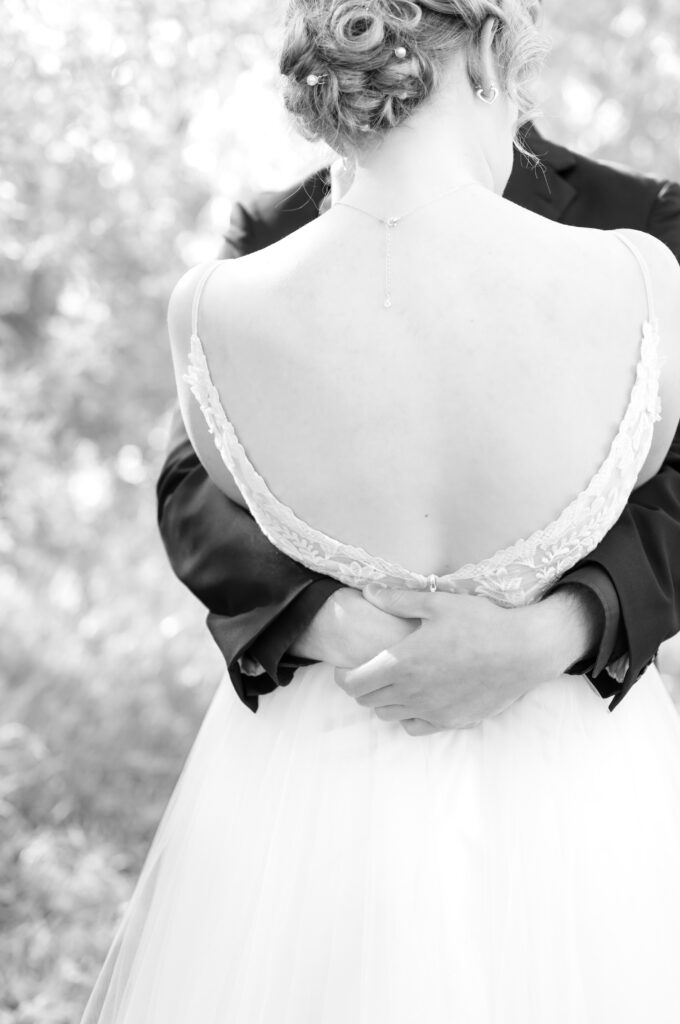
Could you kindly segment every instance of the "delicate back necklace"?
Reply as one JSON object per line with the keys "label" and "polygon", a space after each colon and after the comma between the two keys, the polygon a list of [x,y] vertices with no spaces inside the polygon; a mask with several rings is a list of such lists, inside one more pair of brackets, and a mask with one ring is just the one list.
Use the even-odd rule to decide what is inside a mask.
{"label": "delicate back necklace", "polygon": [[377,221],[385,226],[385,281],[384,308],[389,309],[392,305],[392,235],[395,228],[405,219],[425,208],[477,183],[472,180],[455,186],[434,198],[420,204],[398,216],[392,216],[385,219],[377,216],[359,207],[341,200],[337,201],[334,206],[343,206],[361,213]]}

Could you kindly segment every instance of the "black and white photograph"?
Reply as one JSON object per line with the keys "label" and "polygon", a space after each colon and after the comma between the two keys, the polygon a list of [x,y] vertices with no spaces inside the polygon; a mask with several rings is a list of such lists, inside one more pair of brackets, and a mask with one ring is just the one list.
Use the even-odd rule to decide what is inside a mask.
{"label": "black and white photograph", "polygon": [[679,1024],[680,996],[680,7],[672,0],[5,0],[0,48],[0,438],[0,1024]]}

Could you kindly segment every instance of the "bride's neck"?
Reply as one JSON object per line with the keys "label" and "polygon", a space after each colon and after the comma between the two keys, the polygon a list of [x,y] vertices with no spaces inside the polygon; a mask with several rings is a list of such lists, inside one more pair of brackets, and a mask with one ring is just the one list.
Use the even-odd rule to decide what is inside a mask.
{"label": "bride's neck", "polygon": [[475,182],[488,189],[499,191],[473,119],[474,115],[463,103],[463,109],[453,109],[451,104],[430,101],[423,109],[419,110],[404,124],[388,132],[375,149],[360,158],[347,197],[354,203],[386,215],[397,215],[411,206],[464,183]]}

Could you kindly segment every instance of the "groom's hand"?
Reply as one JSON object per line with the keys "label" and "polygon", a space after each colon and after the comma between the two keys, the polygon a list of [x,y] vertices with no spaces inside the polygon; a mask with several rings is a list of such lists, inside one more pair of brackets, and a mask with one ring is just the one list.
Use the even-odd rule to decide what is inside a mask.
{"label": "groom's hand", "polygon": [[446,729],[470,727],[500,713],[535,686],[561,675],[573,664],[588,655],[597,637],[597,610],[590,605],[587,591],[578,587],[565,587],[536,605],[506,610],[481,597],[394,589],[371,585],[363,591],[367,599],[382,611],[410,620],[420,619],[420,627],[389,650],[385,650],[356,669],[335,671],[338,684],[361,704],[374,709],[377,716],[387,721],[400,721],[408,733],[419,735]]}
{"label": "groom's hand", "polygon": [[295,656],[327,663],[336,667],[349,668],[361,665],[373,658],[380,652],[397,644],[418,628],[419,622],[389,614],[364,598],[360,591],[347,587],[342,587],[334,592],[326,601],[307,628],[291,647],[290,652]]}

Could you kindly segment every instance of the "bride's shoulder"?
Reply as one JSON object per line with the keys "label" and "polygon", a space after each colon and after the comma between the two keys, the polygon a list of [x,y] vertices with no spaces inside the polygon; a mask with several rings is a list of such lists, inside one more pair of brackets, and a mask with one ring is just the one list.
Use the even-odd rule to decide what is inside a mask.
{"label": "bride's shoulder", "polygon": [[187,346],[192,334],[198,334],[202,342],[211,347],[228,337],[232,346],[242,338],[249,343],[255,335],[254,328],[257,324],[257,335],[262,338],[266,335],[268,310],[273,309],[276,295],[280,289],[281,274],[268,249],[234,259],[217,260],[196,266],[185,272],[173,288],[169,301],[167,318],[171,345]]}
{"label": "bride's shoulder", "polygon": [[248,301],[255,301],[256,283],[261,286],[267,261],[262,258],[264,252],[256,252],[241,257],[216,260],[200,264],[186,271],[176,283],[171,293],[168,308],[169,322],[178,321],[185,324],[190,319],[195,306],[202,319],[210,320],[216,304],[222,306],[228,299],[228,308],[235,313],[243,306],[247,307]]}
{"label": "bride's shoulder", "polygon": [[630,304],[631,310],[648,296],[652,306],[652,311],[662,326],[680,325],[680,266],[674,253],[664,242],[646,232],[630,228],[603,230],[558,225],[558,231],[566,244],[563,249],[574,265],[581,265],[587,273],[594,295],[604,288],[603,296],[619,295],[622,302]]}
{"label": "bride's shoulder", "polygon": [[285,311],[286,281],[281,258],[271,252],[273,247],[236,258],[217,260],[197,265],[184,273],[172,290],[168,304],[167,321],[171,352],[178,381],[184,378],[192,352],[201,356],[218,379],[230,367],[243,364],[244,372],[257,360],[276,347]]}
{"label": "bride's shoulder", "polygon": [[680,266],[674,253],[667,245],[654,236],[638,230],[626,229],[615,232],[630,245],[640,265],[638,273],[643,279],[645,291],[640,287],[649,304],[649,318],[655,325],[659,356],[659,378],[662,414],[662,422],[655,432],[655,440],[665,452],[675,433],[675,426],[680,418]]}
{"label": "bride's shoulder", "polygon": [[656,278],[661,284],[666,284],[680,281],[680,265],[674,252],[662,241],[653,235],[637,229],[624,228],[601,233],[606,236],[617,235],[632,245],[639,253],[650,272],[653,283]]}
{"label": "bride's shoulder", "polygon": [[[206,470],[216,484],[236,503],[243,503],[233,478],[211,436],[214,430],[220,433],[220,419],[227,419],[221,395],[238,360],[239,340],[249,322],[244,312],[248,304],[243,302],[243,276],[240,265],[247,257],[216,261],[194,267],[184,273],[172,290],[168,307],[168,331],[178,399],[185,425],[192,444]],[[252,310],[250,320],[257,320]]]}
{"label": "bride's shoulder", "polygon": [[200,286],[201,275],[214,266],[202,305],[208,307],[217,298],[228,298],[230,311],[235,314],[242,309],[247,313],[254,304],[261,316],[266,310],[262,309],[263,294],[274,297],[277,291],[288,288],[298,272],[303,271],[313,262],[318,245],[316,240],[319,230],[316,223],[304,226],[265,247],[235,258],[222,259],[198,265],[184,273],[172,292],[170,303],[171,312],[184,312],[187,306],[191,307],[196,288]]}
{"label": "bride's shoulder", "polygon": [[680,359],[680,346],[677,342],[680,337],[680,265],[673,251],[663,242],[654,236],[642,231],[630,229],[620,229],[615,233],[628,244],[639,264],[639,272],[647,288],[647,294],[651,307],[651,317],[656,320],[666,355],[670,355],[675,359]]}

